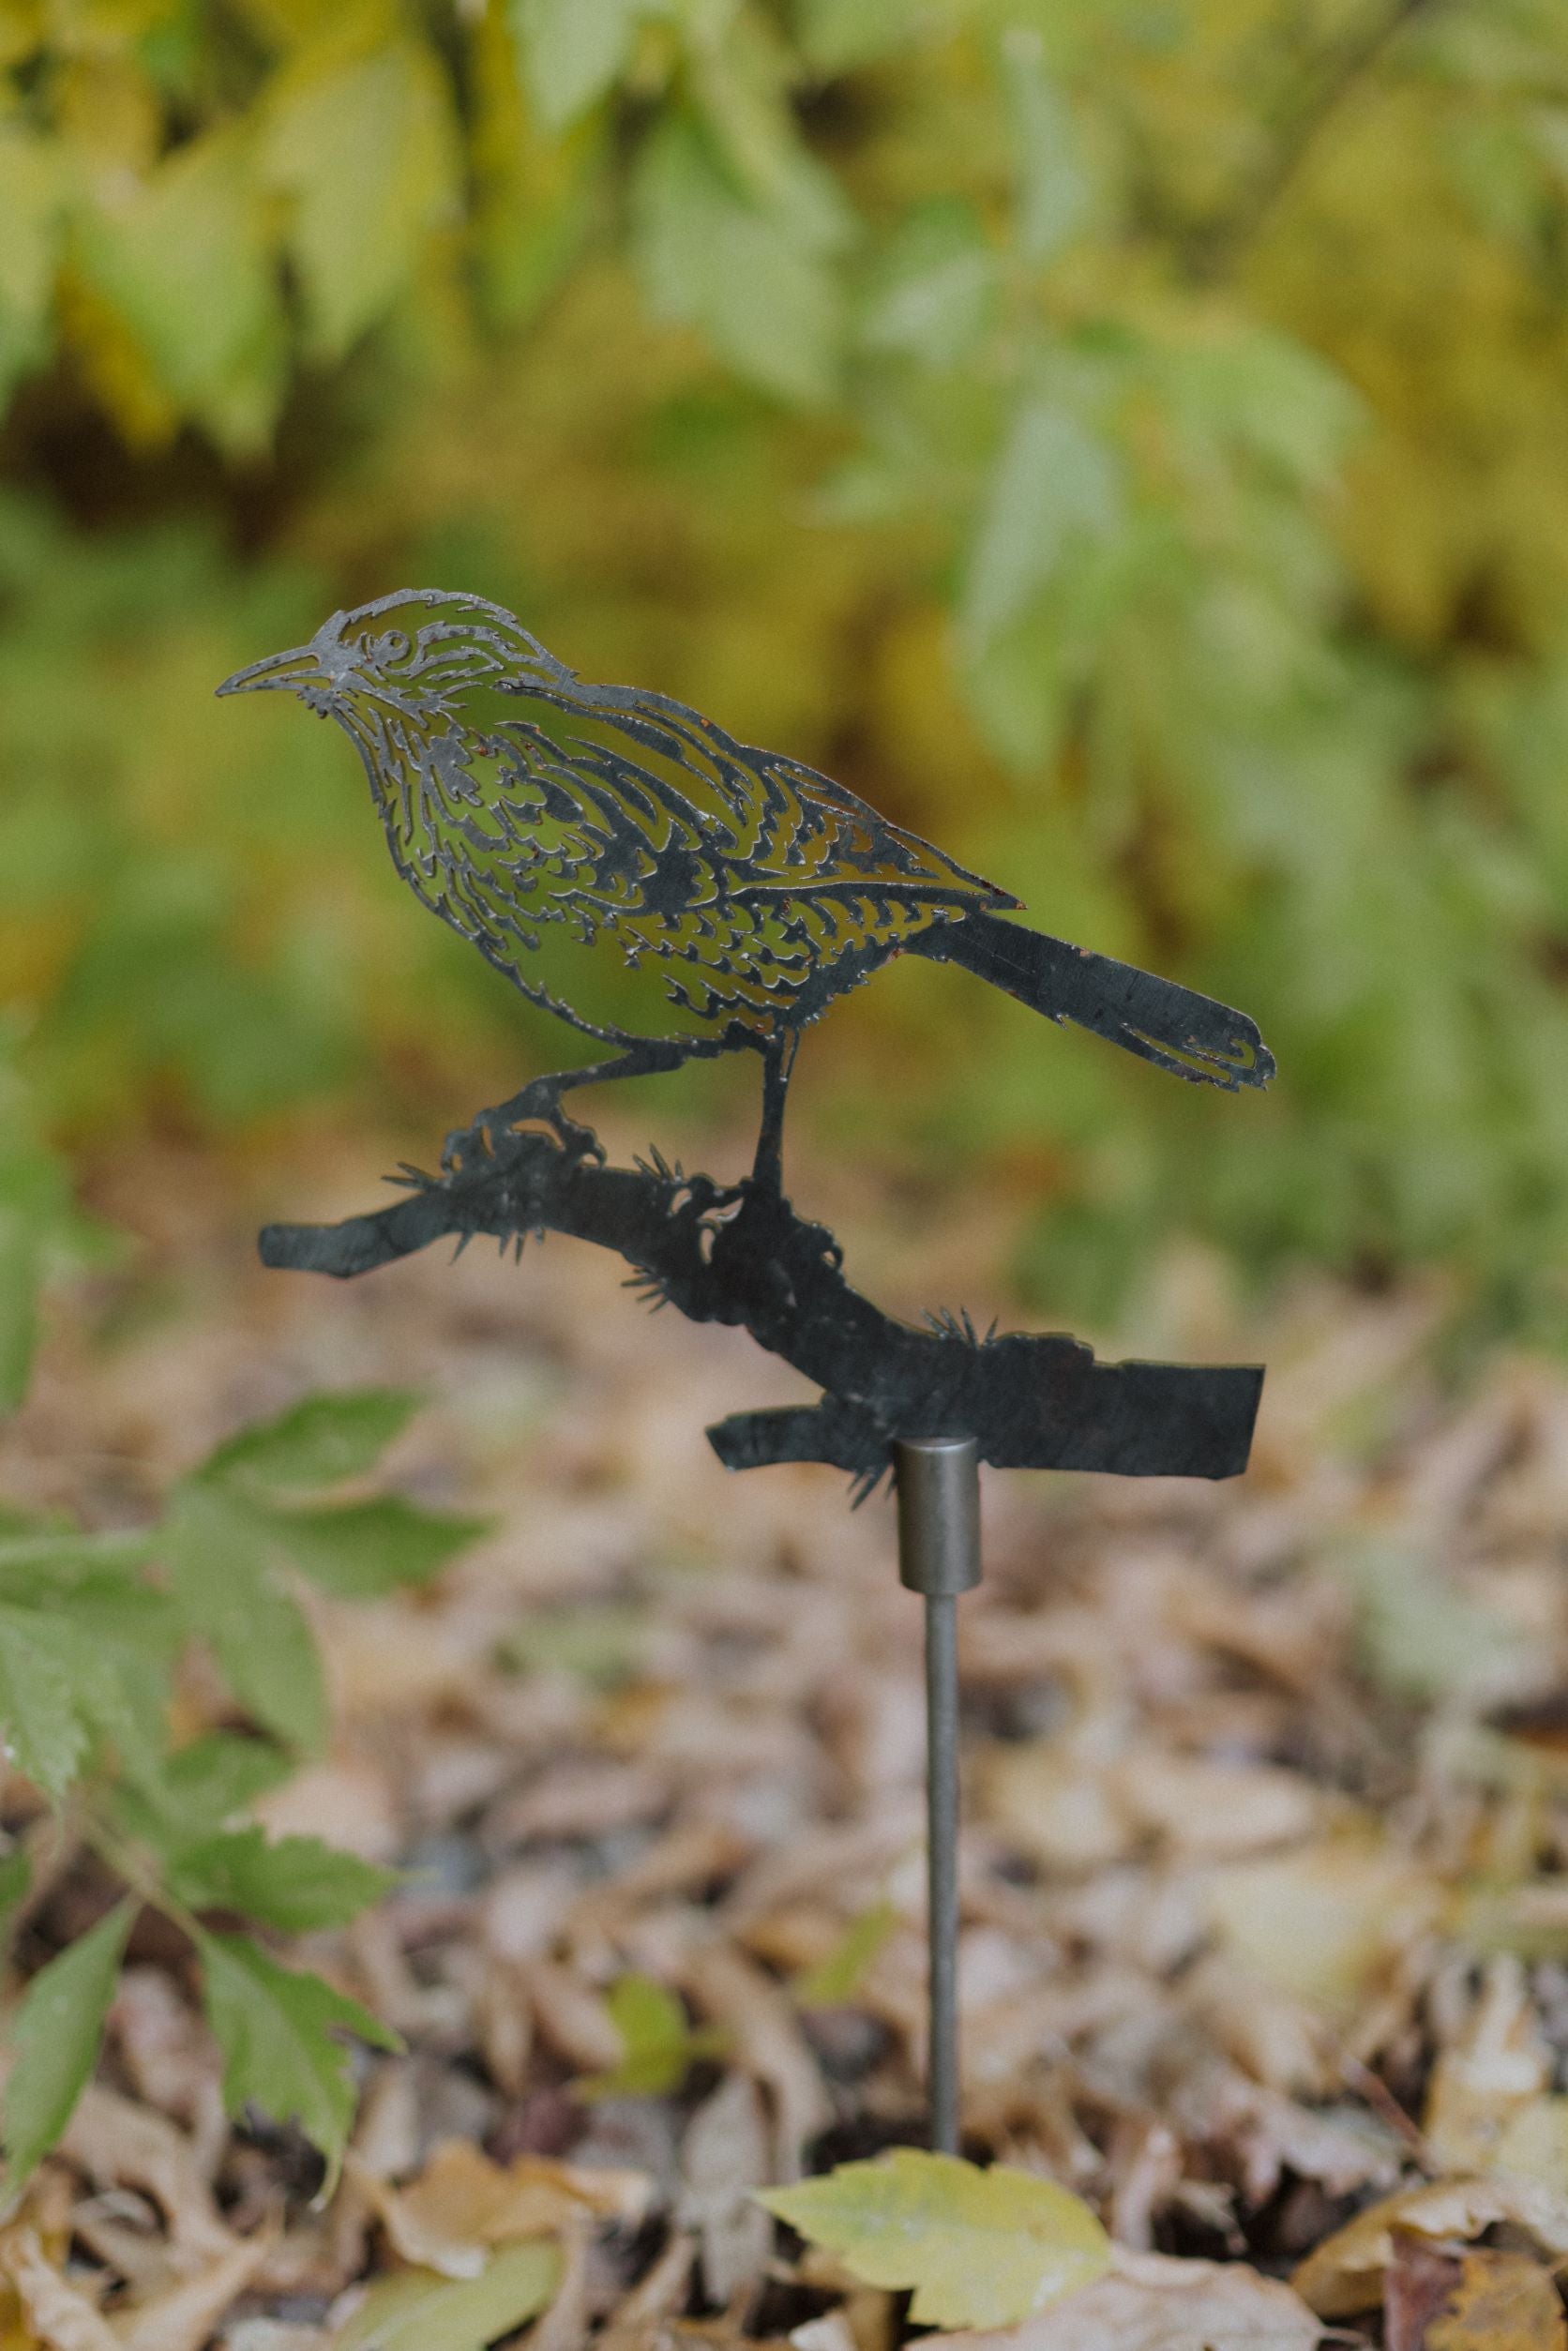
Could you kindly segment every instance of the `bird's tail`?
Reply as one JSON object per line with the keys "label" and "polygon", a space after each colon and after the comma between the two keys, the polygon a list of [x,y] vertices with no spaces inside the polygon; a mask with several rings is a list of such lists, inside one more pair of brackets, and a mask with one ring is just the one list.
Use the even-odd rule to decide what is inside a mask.
{"label": "bird's tail", "polygon": [[908,945],[935,959],[954,961],[1054,1021],[1071,1020],[1180,1078],[1233,1091],[1242,1086],[1264,1087],[1274,1073],[1274,1062],[1255,1023],[1244,1014],[1174,983],[978,910],[955,922],[933,926]]}

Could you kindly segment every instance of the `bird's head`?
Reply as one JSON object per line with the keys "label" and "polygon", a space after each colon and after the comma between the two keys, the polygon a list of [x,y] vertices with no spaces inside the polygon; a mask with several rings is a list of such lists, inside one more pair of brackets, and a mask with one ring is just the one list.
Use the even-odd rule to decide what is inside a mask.
{"label": "bird's head", "polygon": [[355,722],[398,714],[403,719],[430,723],[447,716],[466,690],[532,674],[543,685],[569,679],[571,675],[503,608],[476,596],[439,591],[401,591],[327,619],[308,643],[276,654],[237,671],[216,689],[219,696],[256,690],[288,690],[320,716],[335,717],[354,731]]}

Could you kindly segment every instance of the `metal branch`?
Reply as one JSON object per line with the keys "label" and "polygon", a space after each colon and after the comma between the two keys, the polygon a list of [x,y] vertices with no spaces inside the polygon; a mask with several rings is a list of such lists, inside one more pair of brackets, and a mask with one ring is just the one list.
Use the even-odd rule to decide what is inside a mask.
{"label": "metal branch", "polygon": [[272,1225],[259,1238],[265,1265],[354,1278],[448,1238],[494,1237],[504,1245],[550,1229],[619,1253],[643,1289],[693,1319],[738,1325],[823,1391],[816,1405],[733,1414],[707,1431],[718,1457],[731,1469],[808,1459],[842,1468],[868,1489],[887,1470],[897,1439],[972,1436],[984,1461],[998,1466],[1223,1478],[1244,1469],[1263,1376],[1260,1367],[1097,1363],[1089,1347],[1062,1334],[1007,1334],[980,1340],[951,1318],[919,1330],[887,1316],[845,1281],[838,1246],[826,1228],[798,1217],[787,1199],[753,1183],[726,1188],[703,1174],[601,1165],[542,1133],[516,1135],[503,1158],[439,1179],[421,1177],[404,1199],[334,1226]]}

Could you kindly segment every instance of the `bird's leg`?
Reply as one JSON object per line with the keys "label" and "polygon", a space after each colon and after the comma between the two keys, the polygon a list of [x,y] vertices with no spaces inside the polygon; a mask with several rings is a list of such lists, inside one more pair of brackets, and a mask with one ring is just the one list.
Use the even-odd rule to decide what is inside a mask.
{"label": "bird's leg", "polygon": [[764,1047],[762,1113],[751,1180],[754,1187],[778,1197],[782,1190],[782,1131],[789,1082],[799,1040],[798,1029]]}
{"label": "bird's leg", "polygon": [[506,1102],[482,1111],[469,1126],[447,1135],[442,1153],[442,1169],[450,1175],[504,1156],[519,1127],[529,1122],[545,1123],[553,1130],[571,1160],[596,1156],[602,1164],[604,1153],[593,1130],[569,1119],[561,1108],[563,1094],[584,1085],[616,1078],[658,1073],[677,1067],[687,1055],[677,1040],[639,1040],[615,1058],[599,1063],[535,1078]]}

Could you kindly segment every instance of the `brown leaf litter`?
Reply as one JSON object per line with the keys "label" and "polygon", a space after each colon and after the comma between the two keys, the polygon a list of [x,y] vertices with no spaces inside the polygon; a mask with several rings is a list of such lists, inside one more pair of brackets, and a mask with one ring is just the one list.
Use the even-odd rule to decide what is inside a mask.
{"label": "brown leaf litter", "polygon": [[[789,2340],[800,2351],[897,2351],[903,2307],[776,2232],[747,2192],[919,2135],[924,2021],[919,1606],[897,1583],[885,1500],[850,1515],[840,1481],[820,1469],[726,1479],[701,1430],[732,1406],[792,1399],[796,1384],[735,1334],[641,1318],[607,1262],[556,1242],[510,1264],[415,1260],[344,1290],[254,1273],[246,1231],[202,1170],[165,1160],[126,1171],[107,1207],[150,1236],[143,1261],[67,1301],[30,1405],[0,1437],[0,1495],[124,1524],[220,1435],[320,1384],[420,1383],[433,1399],[395,1456],[406,1491],[499,1522],[433,1592],[317,1609],[335,1696],[334,1746],[260,1808],[275,1831],[306,1830],[412,1874],[372,1918],[294,1947],[405,2034],[406,2057],[368,2059],[353,2153],[331,2208],[313,2208],[320,2168],[294,2132],[222,2118],[216,2061],[178,1947],[134,1946],[98,2081],[0,2238],[0,2351],[327,2351],[373,2279],[407,2277],[420,2311],[482,2283],[535,2239],[561,2248],[535,2351],[685,2351]],[[1568,1379],[1538,1360],[1499,1355],[1447,1390],[1431,1368],[1438,1294],[1358,1297],[1318,1288],[1223,1343],[1271,1364],[1253,1472],[1229,1486],[989,1476],[986,1577],[963,1613],[967,1787],[961,1961],[967,2149],[1049,2175],[1091,2199],[1122,2243],[1108,2276],[985,2346],[1304,2351],[1325,2328],[1396,2351],[1513,2351],[1564,2343],[1558,2271],[1568,2257],[1568,1774],[1553,1722],[1568,1718]],[[626,2055],[609,1995],[627,1974],[662,1984],[710,2041],[676,2091],[584,2101],[574,2086]],[[67,1848],[39,1880],[25,1942],[34,1963],[81,1921],[84,1861]],[[328,1215],[363,1190],[364,1164],[269,1173],[268,1198]],[[1219,1276],[1196,1258],[1169,1285],[1213,1341],[1230,1313]],[[876,1913],[861,1963],[825,2005],[802,1992]],[[4,1822],[46,1849],[37,1800],[12,1780]],[[912,1232],[905,1307],[926,1303]],[[972,1263],[969,1304],[1004,1306]],[[1179,1327],[1134,1348],[1179,1353]],[[932,1243],[959,1263],[962,1222]]]}

